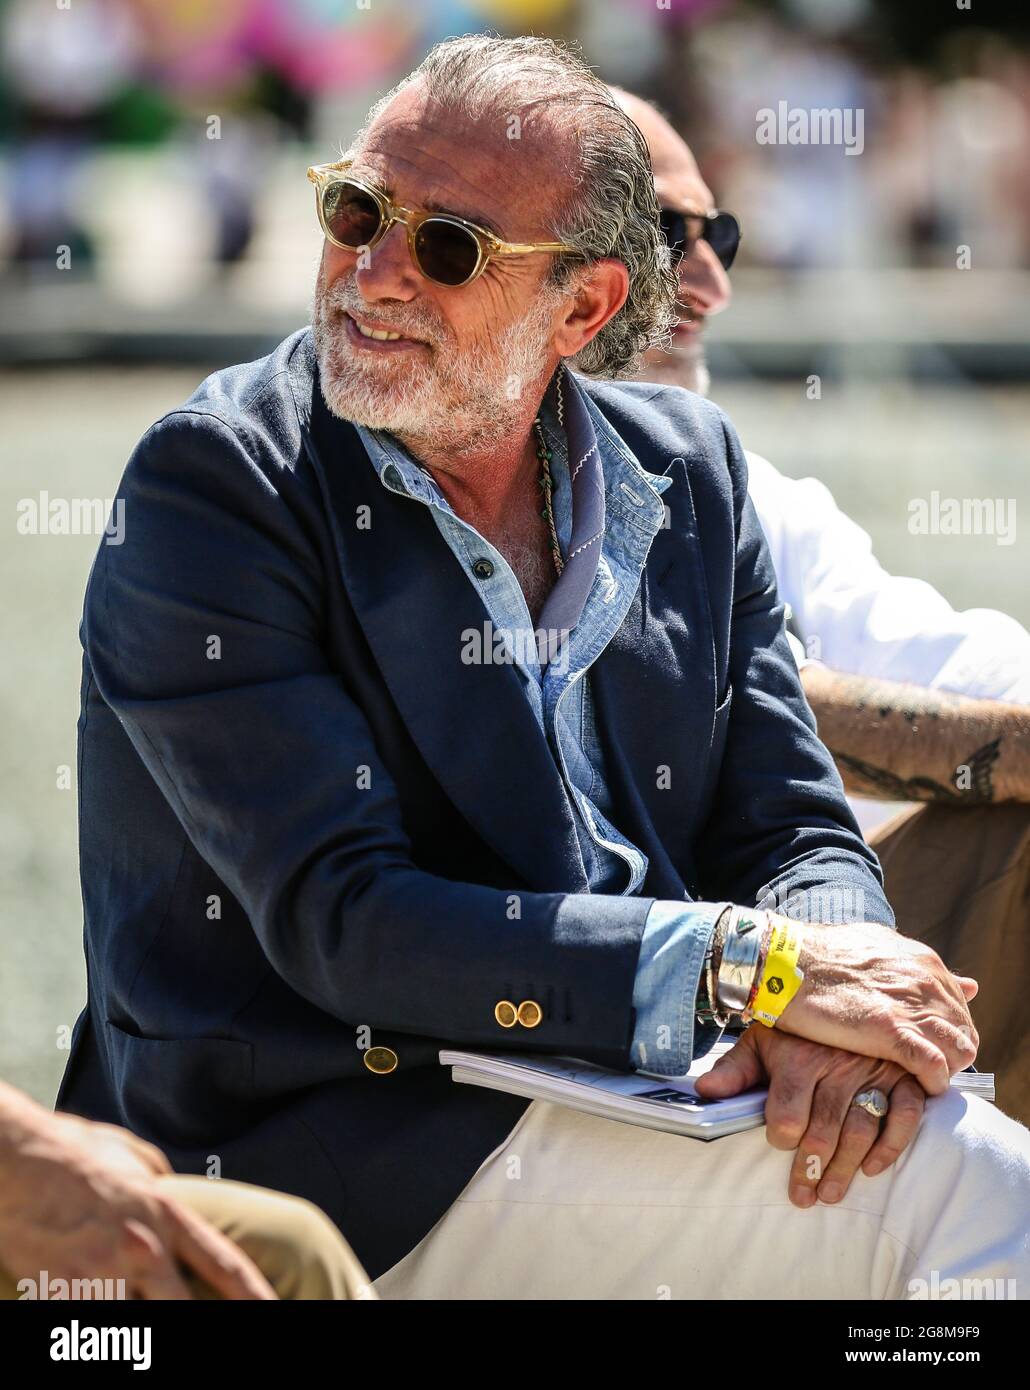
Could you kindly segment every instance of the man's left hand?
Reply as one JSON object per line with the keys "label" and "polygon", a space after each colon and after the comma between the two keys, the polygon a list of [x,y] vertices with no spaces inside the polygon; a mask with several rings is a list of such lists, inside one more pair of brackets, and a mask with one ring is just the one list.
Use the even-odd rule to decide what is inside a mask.
{"label": "man's left hand", "polygon": [[[859,1055],[754,1024],[696,1085],[701,1096],[721,1099],[760,1085],[769,1085],[765,1124],[769,1143],[780,1150],[797,1150],[787,1185],[791,1202],[802,1208],[841,1200],[859,1168],[870,1178],[894,1163],[917,1133],[926,1098],[920,1083],[895,1063]],[[890,1108],[883,1122],[852,1103],[856,1094],[873,1086],[887,1094]]]}

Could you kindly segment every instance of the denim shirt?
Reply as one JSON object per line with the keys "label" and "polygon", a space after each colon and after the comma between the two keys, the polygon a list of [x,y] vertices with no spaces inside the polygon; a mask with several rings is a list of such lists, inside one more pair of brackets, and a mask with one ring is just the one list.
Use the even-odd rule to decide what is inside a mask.
{"label": "denim shirt", "polygon": [[[646,472],[568,372],[562,372],[563,425],[559,423],[554,385],[546,393],[539,415],[551,454],[553,515],[565,565],[534,626],[518,578],[500,552],[452,509],[431,475],[391,435],[355,426],[384,487],[428,506],[444,540],[483,601],[493,631],[467,634],[471,649],[503,643],[556,762],[571,808],[589,892],[638,894],[648,867],[646,856],[612,824],[603,747],[595,719],[589,671],[623,621],[635,595],[650,545],[665,519],[661,495],[673,479]],[[632,998],[636,1018],[630,1059],[636,1068],[661,1075],[682,1075],[695,1054],[706,1051],[720,1031],[712,1025],[695,1028],[695,1004],[705,953],[723,904],[656,901],[646,916]]]}

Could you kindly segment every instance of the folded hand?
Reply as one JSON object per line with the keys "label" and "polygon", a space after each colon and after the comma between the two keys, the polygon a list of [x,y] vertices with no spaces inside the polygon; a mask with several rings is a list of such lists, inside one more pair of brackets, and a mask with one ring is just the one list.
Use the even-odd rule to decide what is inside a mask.
{"label": "folded hand", "polygon": [[[728,1053],[697,1081],[698,1092],[709,1098],[723,1098],[757,1086],[769,1086],[765,1128],[769,1143],[779,1149],[796,1151],[788,1182],[789,1199],[799,1207],[811,1206],[818,1200],[832,1204],[843,1197],[860,1167],[870,1178],[895,1162],[917,1133],[926,1097],[917,1080],[895,1063],[863,1056],[753,1024]],[[891,1108],[883,1121],[852,1104],[856,1094],[873,1086],[886,1093]]]}

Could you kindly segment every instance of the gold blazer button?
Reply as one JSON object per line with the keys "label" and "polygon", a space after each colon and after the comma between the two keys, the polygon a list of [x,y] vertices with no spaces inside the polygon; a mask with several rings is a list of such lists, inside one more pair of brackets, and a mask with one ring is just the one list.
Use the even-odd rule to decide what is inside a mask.
{"label": "gold blazer button", "polygon": [[510,1028],[514,1026],[517,1020],[517,1010],[512,1002],[505,1000],[501,1000],[495,1005],[494,1015],[497,1022],[504,1028]]}
{"label": "gold blazer button", "polygon": [[527,1028],[534,1028],[541,1022],[543,1015],[540,1005],[536,1001],[528,1000],[520,1004],[517,1013],[518,1023]]}
{"label": "gold blazer button", "polygon": [[363,1051],[363,1060],[365,1067],[375,1074],[384,1075],[390,1073],[398,1067],[398,1056],[390,1047],[376,1046]]}

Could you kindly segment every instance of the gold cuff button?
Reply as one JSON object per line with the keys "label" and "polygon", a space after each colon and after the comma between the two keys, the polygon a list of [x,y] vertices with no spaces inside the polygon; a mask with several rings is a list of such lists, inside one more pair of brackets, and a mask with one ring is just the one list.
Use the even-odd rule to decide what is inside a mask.
{"label": "gold cuff button", "polygon": [[518,1017],[516,1007],[510,1001],[502,1000],[497,1003],[494,1010],[494,1016],[499,1025],[505,1028],[510,1028],[514,1026]]}
{"label": "gold cuff button", "polygon": [[363,1051],[363,1061],[366,1068],[375,1074],[384,1075],[390,1073],[398,1067],[398,1056],[391,1048],[380,1046],[376,1046]]}
{"label": "gold cuff button", "polygon": [[543,1014],[540,1006],[536,1001],[529,1000],[521,1002],[517,1012],[518,1023],[527,1028],[535,1028],[542,1020]]}

